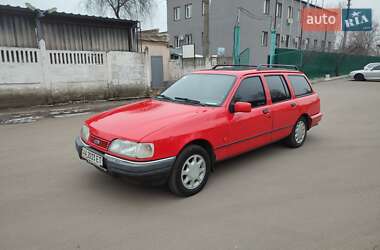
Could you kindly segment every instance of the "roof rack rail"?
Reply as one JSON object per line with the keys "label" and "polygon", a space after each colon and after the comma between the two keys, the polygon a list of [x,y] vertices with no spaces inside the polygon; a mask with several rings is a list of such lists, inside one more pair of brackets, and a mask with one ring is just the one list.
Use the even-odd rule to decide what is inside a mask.
{"label": "roof rack rail", "polygon": [[226,67],[241,67],[245,68],[243,67],[248,68],[256,68],[259,66],[255,65],[245,65],[235,64],[237,65],[233,64],[225,64],[223,65],[216,65],[211,69],[215,70],[219,68]]}
{"label": "roof rack rail", "polygon": [[257,70],[272,69],[272,68],[289,69],[293,69],[298,71],[299,69],[299,67],[295,65],[276,64],[261,64],[257,66]]}

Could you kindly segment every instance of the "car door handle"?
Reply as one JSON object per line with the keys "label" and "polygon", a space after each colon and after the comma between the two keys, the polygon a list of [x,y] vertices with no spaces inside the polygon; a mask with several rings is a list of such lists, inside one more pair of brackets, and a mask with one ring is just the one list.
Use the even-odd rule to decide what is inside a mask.
{"label": "car door handle", "polygon": [[297,105],[297,104],[293,102],[294,103],[289,104],[292,106],[290,107],[296,107]]}
{"label": "car door handle", "polygon": [[262,110],[263,114],[269,114],[270,112],[271,111],[267,108],[266,108]]}

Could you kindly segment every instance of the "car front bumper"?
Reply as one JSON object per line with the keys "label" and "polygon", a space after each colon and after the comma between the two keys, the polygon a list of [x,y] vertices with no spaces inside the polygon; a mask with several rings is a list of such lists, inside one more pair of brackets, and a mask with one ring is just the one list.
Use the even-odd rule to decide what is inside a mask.
{"label": "car front bumper", "polygon": [[143,162],[139,162],[126,160],[106,154],[95,149],[84,143],[80,137],[77,137],[75,141],[75,145],[80,159],[84,160],[81,155],[82,150],[84,147],[93,152],[103,157],[103,167],[95,167],[106,173],[113,174],[118,174],[134,178],[135,179],[143,181],[162,181],[167,179],[170,173],[172,167],[175,161],[176,157],[172,157],[158,160]]}

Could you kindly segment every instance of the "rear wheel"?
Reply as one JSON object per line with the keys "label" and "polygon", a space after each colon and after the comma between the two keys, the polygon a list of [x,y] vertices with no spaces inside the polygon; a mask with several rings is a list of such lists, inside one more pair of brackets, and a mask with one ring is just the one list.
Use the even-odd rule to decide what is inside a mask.
{"label": "rear wheel", "polygon": [[290,147],[295,148],[297,148],[303,145],[304,141],[306,140],[307,134],[307,120],[305,117],[301,117],[297,122],[293,128],[292,132],[286,140],[286,144]]}
{"label": "rear wheel", "polygon": [[358,81],[364,81],[365,79],[363,74],[356,74],[354,77],[355,80]]}
{"label": "rear wheel", "polygon": [[168,184],[171,191],[176,195],[185,197],[193,195],[201,191],[207,182],[211,167],[211,161],[210,157],[208,153],[203,147],[196,145],[190,145],[181,152],[177,158],[170,176]]}

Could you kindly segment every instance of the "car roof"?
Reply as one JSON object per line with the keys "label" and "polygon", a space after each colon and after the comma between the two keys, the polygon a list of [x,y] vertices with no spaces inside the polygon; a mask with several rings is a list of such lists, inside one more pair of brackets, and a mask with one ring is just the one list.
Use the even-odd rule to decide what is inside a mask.
{"label": "car roof", "polygon": [[304,75],[304,73],[298,70],[298,67],[293,65],[280,65],[276,64],[270,65],[264,64],[266,65],[257,65],[259,66],[253,65],[216,65],[211,69],[194,71],[193,73],[204,74],[217,74],[232,75],[240,77],[242,76],[254,74],[271,73],[278,73],[283,74],[292,73],[296,73]]}
{"label": "car roof", "polygon": [[374,63],[370,63],[364,66],[367,67],[374,67],[380,65],[380,62],[376,62]]}

